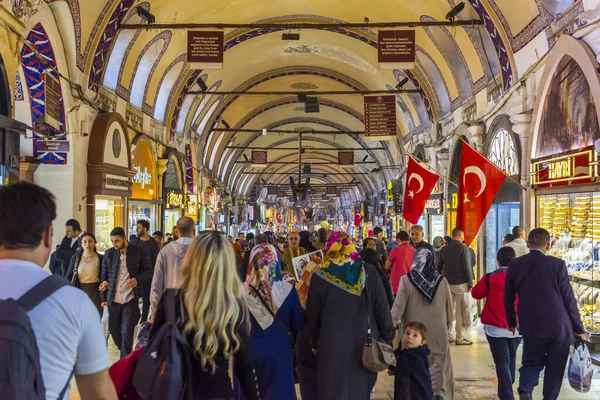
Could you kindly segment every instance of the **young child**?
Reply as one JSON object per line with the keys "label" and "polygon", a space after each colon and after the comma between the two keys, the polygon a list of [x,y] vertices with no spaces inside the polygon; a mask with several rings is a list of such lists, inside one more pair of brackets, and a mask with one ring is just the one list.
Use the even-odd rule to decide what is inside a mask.
{"label": "young child", "polygon": [[428,400],[433,399],[433,391],[431,378],[429,370],[429,365],[428,356],[430,352],[426,344],[426,338],[427,330],[424,324],[417,322],[409,322],[405,327],[401,345],[404,349],[399,348],[395,350],[396,359],[397,361],[396,366],[389,366],[388,375],[395,376],[394,385],[394,400]]}

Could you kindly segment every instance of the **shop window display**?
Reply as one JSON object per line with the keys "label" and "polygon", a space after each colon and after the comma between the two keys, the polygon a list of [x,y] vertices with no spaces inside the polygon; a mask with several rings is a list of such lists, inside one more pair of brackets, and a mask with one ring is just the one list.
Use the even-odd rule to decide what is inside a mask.
{"label": "shop window display", "polygon": [[97,198],[95,202],[95,234],[97,241],[97,249],[99,252],[103,252],[109,249],[112,245],[110,235],[111,230],[120,225],[123,205],[123,201],[119,199]]}
{"label": "shop window display", "polygon": [[551,233],[551,247],[548,254],[565,260],[584,326],[592,335],[591,342],[600,344],[600,192],[560,195],[538,196],[538,225]]}

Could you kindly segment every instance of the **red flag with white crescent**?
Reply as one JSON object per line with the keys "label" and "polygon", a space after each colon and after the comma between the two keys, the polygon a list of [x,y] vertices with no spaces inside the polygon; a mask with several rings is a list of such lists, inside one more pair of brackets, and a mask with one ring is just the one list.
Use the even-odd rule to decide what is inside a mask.
{"label": "red flag with white crescent", "polygon": [[403,218],[413,224],[417,223],[424,210],[427,201],[439,179],[439,176],[425,168],[411,157],[409,157],[404,193]]}
{"label": "red flag with white crescent", "polygon": [[355,213],[354,222],[354,226],[357,228],[364,219],[364,215],[363,217],[360,212],[357,210]]}
{"label": "red flag with white crescent", "polygon": [[478,233],[479,229],[506,177],[504,172],[480,153],[463,141],[462,144],[462,149],[458,190],[457,227],[461,227],[464,231],[465,235],[465,244],[469,246]]}

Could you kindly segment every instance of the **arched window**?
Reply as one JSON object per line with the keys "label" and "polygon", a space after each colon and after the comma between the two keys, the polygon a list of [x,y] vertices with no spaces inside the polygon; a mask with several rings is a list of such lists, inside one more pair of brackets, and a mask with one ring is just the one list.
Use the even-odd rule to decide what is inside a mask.
{"label": "arched window", "polygon": [[[129,30],[121,30],[118,33],[114,44],[110,54],[108,63],[105,71],[103,85],[115,91],[118,83],[119,75],[125,55],[133,40],[139,35],[141,31]],[[141,19],[135,12],[131,17],[123,22],[126,23],[137,24],[141,23]],[[149,5],[143,8],[149,9]]]}
{"label": "arched window", "polygon": [[160,39],[149,46],[139,62],[131,88],[130,102],[141,109],[146,87],[146,85],[153,67],[158,61],[163,49],[167,44],[164,39]]}
{"label": "arched window", "polygon": [[514,137],[506,129],[502,128],[496,132],[490,144],[489,150],[488,152],[490,161],[491,161],[501,169],[508,175],[510,176],[519,174],[519,165],[517,149]]}
{"label": "arched window", "polygon": [[210,160],[209,169],[213,171],[215,159],[219,151],[219,147],[225,136],[225,132],[221,132],[215,143],[212,147],[212,152]]}
{"label": "arched window", "polygon": [[158,95],[154,109],[154,118],[162,122],[163,122],[167,106],[167,102],[170,93],[182,70],[184,66],[184,62],[182,61],[173,66],[166,74],[159,89]]}
{"label": "arched window", "polygon": [[222,99],[220,98],[212,104],[208,111],[203,118],[198,127],[196,131],[199,135],[202,135],[206,127],[206,126],[212,115],[216,109],[220,104]]}

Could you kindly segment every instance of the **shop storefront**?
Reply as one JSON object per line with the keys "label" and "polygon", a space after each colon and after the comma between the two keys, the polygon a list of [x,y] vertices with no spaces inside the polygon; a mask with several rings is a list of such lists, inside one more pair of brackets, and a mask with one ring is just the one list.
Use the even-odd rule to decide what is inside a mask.
{"label": "shop storefront", "polygon": [[110,233],[113,228],[126,226],[126,203],[132,192],[132,179],[135,174],[132,169],[132,161],[129,143],[126,132],[126,126],[122,117],[117,113],[101,113],[96,117],[91,132],[88,151],[87,222],[88,230],[95,234],[99,251],[104,251],[111,247]]}
{"label": "shop storefront", "polygon": [[166,170],[163,176],[163,203],[164,207],[163,214],[163,231],[171,233],[176,225],[179,218],[183,217],[184,199],[183,179],[181,165],[180,161],[176,155],[172,154],[168,159],[166,166]]}
{"label": "shop storefront", "polygon": [[132,197],[129,202],[128,211],[128,235],[136,234],[136,225],[138,220],[145,220],[149,222],[150,226],[150,234],[157,230],[159,225],[157,215],[157,209],[156,205],[157,197],[156,164],[153,152],[148,138],[140,134],[133,142],[132,146],[133,158],[132,167],[135,173],[132,179]]}
{"label": "shop storefront", "polygon": [[520,150],[519,141],[512,129],[512,125],[508,116],[500,115],[490,125],[491,134],[486,145],[486,157],[495,164],[508,175],[500,189],[486,217],[484,225],[485,251],[485,265],[486,273],[496,270],[496,251],[503,246],[503,239],[505,235],[511,233],[514,226],[521,225],[521,187],[516,183],[520,178]]}
{"label": "shop storefront", "polygon": [[0,55],[0,186],[15,182],[19,180],[20,145],[20,135],[25,133],[24,125],[11,119],[11,95],[9,83],[2,57]]}
{"label": "shop storefront", "polygon": [[535,206],[534,213],[535,225],[548,230],[551,235],[551,248],[548,253],[565,260],[584,326],[590,334],[590,349],[596,362],[600,361],[600,180],[598,160],[600,148],[600,125],[598,121],[600,94],[600,86],[596,60],[586,45],[571,37],[562,36],[549,55],[535,114],[535,131],[530,144],[532,191]]}

